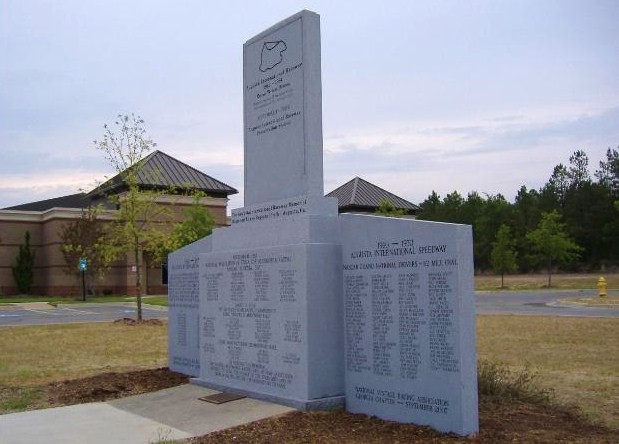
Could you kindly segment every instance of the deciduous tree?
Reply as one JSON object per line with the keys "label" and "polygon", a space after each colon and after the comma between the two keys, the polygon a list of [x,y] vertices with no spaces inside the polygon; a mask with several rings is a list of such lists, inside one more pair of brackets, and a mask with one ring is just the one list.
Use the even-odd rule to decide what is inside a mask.
{"label": "deciduous tree", "polygon": [[171,252],[211,234],[215,225],[215,219],[211,212],[201,204],[200,199],[206,196],[200,193],[195,193],[192,205],[184,210],[184,219],[181,223],[176,225],[170,234],[168,243],[166,245],[166,253]]}
{"label": "deciduous tree", "polygon": [[381,200],[375,214],[390,217],[394,217],[398,218],[406,215],[406,212],[404,210],[396,208],[394,204],[387,200]]}
{"label": "deciduous tree", "polygon": [[103,248],[102,245],[106,242],[105,237],[105,226],[103,221],[99,220],[98,216],[102,210],[97,207],[84,208],[79,218],[63,226],[58,233],[62,243],[61,251],[65,260],[65,272],[70,275],[74,275],[79,278],[78,267],[78,263],[81,258],[85,258],[88,262],[88,276],[89,286],[92,287],[95,279],[103,277],[104,273],[108,268],[102,253]]}
{"label": "deciduous tree", "polygon": [[507,273],[517,271],[517,255],[514,249],[514,241],[511,235],[510,228],[506,225],[501,225],[497,233],[496,238],[492,245],[491,260],[491,264],[494,271],[501,274],[501,288],[504,288],[504,274]]}
{"label": "deciduous tree", "polygon": [[542,214],[542,218],[535,230],[527,234],[527,238],[531,243],[533,248],[539,255],[546,264],[548,276],[548,287],[551,286],[552,265],[559,263],[566,263],[576,258],[582,250],[567,234],[565,225],[561,221],[561,215],[555,211]]}
{"label": "deciduous tree", "polygon": [[104,152],[107,159],[117,172],[124,185],[123,193],[108,195],[109,199],[116,203],[118,209],[108,231],[108,242],[105,243],[103,252],[106,263],[111,263],[124,254],[129,254],[135,264],[136,279],[137,320],[142,321],[142,301],[143,283],[142,268],[145,252],[161,250],[161,244],[165,242],[166,234],[158,222],[170,217],[169,210],[166,206],[157,204],[157,199],[164,193],[154,190],[145,190],[140,187],[141,160],[156,144],[148,137],[143,126],[144,122],[140,117],[133,115],[119,115],[115,123],[115,131],[105,124],[103,140],[94,142],[97,149]]}

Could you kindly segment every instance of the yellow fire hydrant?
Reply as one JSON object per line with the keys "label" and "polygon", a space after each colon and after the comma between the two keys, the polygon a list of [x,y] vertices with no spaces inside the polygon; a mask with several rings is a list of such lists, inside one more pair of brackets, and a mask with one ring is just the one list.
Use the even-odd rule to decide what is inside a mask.
{"label": "yellow fire hydrant", "polygon": [[597,284],[599,291],[599,297],[606,297],[607,295],[607,283],[604,277],[600,277]]}

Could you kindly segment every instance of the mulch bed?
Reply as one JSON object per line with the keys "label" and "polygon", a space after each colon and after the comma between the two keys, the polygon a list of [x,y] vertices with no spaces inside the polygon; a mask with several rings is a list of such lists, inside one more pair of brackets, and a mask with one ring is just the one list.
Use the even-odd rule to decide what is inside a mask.
{"label": "mulch bed", "polygon": [[525,404],[509,404],[499,405],[481,402],[480,407],[480,433],[476,436],[468,438],[452,435],[441,434],[428,427],[396,423],[362,415],[348,413],[342,410],[327,412],[312,412],[308,413],[296,412],[217,432],[191,440],[192,444],[237,443],[248,444],[287,443],[298,444],[323,443],[346,444],[413,443],[568,443],[594,443],[615,444],[619,442],[619,433],[586,423],[574,413],[555,408]]}
{"label": "mulch bed", "polygon": [[164,389],[188,383],[190,379],[185,375],[170,371],[166,368],[160,368],[120,373],[113,372],[100,374],[90,377],[53,383],[46,386],[46,391],[49,402],[54,406],[69,405],[91,402],[100,402]]}
{"label": "mulch bed", "polygon": [[[470,438],[439,434],[430,428],[385,421],[363,415],[348,413],[342,410],[323,412],[294,412],[195,438],[188,442],[195,444],[210,444],[245,443],[249,444],[284,443],[298,444],[303,443],[371,444],[379,443],[578,443],[615,444],[619,442],[619,432],[587,423],[572,410],[548,405],[500,402],[482,397],[480,401],[480,434]],[[123,373],[106,373],[87,378],[65,381],[48,385],[46,391],[49,401],[54,405],[66,405],[107,400],[159,390],[187,383],[188,377],[164,368]]]}

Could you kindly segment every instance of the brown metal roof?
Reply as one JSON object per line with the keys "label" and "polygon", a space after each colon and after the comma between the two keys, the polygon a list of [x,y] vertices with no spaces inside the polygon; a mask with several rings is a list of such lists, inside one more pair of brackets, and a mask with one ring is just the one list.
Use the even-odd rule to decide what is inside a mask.
{"label": "brown metal roof", "polygon": [[[138,181],[140,187],[152,189],[172,188],[198,190],[202,191],[213,197],[225,197],[229,195],[239,193],[236,189],[203,173],[196,169],[160,151],[156,150],[144,158],[139,162]],[[100,195],[120,191],[126,186],[120,173],[89,193],[89,195]]]}
{"label": "brown metal roof", "polygon": [[87,207],[90,200],[86,198],[84,192],[75,194],[59,197],[44,200],[3,208],[5,210],[32,211],[45,211],[54,208],[80,208]]}
{"label": "brown metal roof", "polygon": [[339,212],[359,210],[368,211],[375,211],[379,206],[381,201],[386,200],[393,204],[396,208],[404,210],[410,213],[414,213],[420,210],[420,207],[375,185],[356,176],[355,178],[327,194],[328,197],[334,197],[338,199]]}

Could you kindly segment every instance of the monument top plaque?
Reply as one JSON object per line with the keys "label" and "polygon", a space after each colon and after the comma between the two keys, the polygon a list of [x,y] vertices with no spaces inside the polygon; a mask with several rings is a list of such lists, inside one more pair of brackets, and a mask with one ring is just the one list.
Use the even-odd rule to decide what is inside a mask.
{"label": "monument top plaque", "polygon": [[320,58],[320,27],[318,14],[304,10],[280,22],[244,43],[244,124],[245,206],[298,196],[323,197],[321,79]]}

